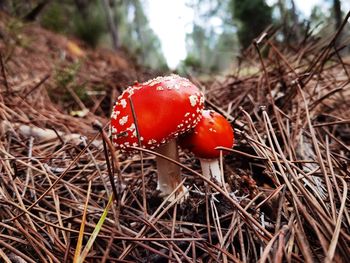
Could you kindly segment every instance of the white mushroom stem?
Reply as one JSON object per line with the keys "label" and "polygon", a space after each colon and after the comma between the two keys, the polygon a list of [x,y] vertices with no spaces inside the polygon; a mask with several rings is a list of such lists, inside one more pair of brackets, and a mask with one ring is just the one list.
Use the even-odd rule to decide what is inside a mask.
{"label": "white mushroom stem", "polygon": [[219,164],[219,159],[204,159],[200,158],[200,160],[203,176],[209,179],[213,178],[217,181],[219,185],[223,185],[222,180],[221,170]]}
{"label": "white mushroom stem", "polygon": [[[157,167],[158,173],[158,189],[163,193],[161,194],[167,195],[171,194],[182,181],[181,174],[181,170],[179,166],[163,158],[156,156]],[[156,151],[161,154],[174,160],[179,161],[178,151],[177,146],[176,140],[174,139],[159,147]],[[181,194],[187,190],[183,185],[179,190],[177,194]],[[175,199],[175,194],[174,197]]]}

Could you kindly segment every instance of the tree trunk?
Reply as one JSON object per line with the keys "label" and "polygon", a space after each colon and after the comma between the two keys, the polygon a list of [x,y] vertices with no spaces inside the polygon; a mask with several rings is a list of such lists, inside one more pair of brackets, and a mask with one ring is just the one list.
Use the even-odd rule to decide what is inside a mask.
{"label": "tree trunk", "polygon": [[301,41],[302,34],[302,30],[298,20],[298,16],[296,10],[296,8],[294,0],[290,0],[291,6],[291,13],[294,31],[295,31],[295,37],[297,42]]}
{"label": "tree trunk", "polygon": [[277,5],[280,12],[281,20],[280,20],[282,24],[282,28],[281,28],[284,40],[285,43],[289,43],[289,38],[288,23],[288,13],[286,9],[285,2],[284,0],[278,0]]}
{"label": "tree trunk", "polygon": [[113,18],[113,14],[108,0],[103,0],[103,5],[106,15],[108,26],[109,30],[111,35],[113,48],[116,50],[119,48],[119,42],[117,26]]}
{"label": "tree trunk", "polygon": [[83,17],[85,19],[87,18],[88,14],[87,8],[89,3],[88,0],[74,0],[76,6],[79,11],[79,12]]}
{"label": "tree trunk", "polygon": [[[134,9],[135,7],[134,14],[134,19],[135,25],[136,23],[135,29],[138,39],[139,43],[144,44],[144,38],[141,30],[142,26],[144,26],[140,18],[141,18],[140,15],[141,14],[140,9],[142,8],[141,4],[139,0],[135,1],[133,1]],[[140,50],[140,54],[138,54],[141,61],[141,64],[145,63],[145,58],[144,49],[141,48]]]}
{"label": "tree trunk", "polygon": [[[335,22],[335,31],[336,33],[339,29],[342,23],[342,18],[341,5],[340,0],[334,0],[333,3],[333,11]],[[340,32],[340,33],[337,38],[335,42],[335,47],[338,47],[342,40],[343,36],[343,32]],[[345,51],[344,49],[339,53],[343,54]]]}
{"label": "tree trunk", "polygon": [[340,0],[334,0],[333,3],[333,9],[335,21],[335,28],[336,32],[340,27],[342,22],[342,19],[341,4]]}
{"label": "tree trunk", "polygon": [[25,14],[24,20],[29,21],[34,21],[37,17],[43,10],[45,6],[49,3],[50,0],[46,0],[39,2],[36,6],[36,7],[31,10],[26,16]]}

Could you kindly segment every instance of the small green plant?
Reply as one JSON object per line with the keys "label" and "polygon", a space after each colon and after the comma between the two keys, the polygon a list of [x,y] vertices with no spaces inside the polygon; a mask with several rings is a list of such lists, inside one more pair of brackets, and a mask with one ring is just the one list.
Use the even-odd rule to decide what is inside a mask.
{"label": "small green plant", "polygon": [[58,86],[61,87],[65,87],[72,83],[76,78],[76,76],[81,66],[81,63],[79,62],[75,62],[66,67],[60,69],[56,69],[55,80]]}
{"label": "small green plant", "polygon": [[106,24],[103,11],[100,7],[98,2],[92,2],[87,8],[87,12],[78,14],[73,17],[74,34],[92,47],[96,47],[98,44],[101,38],[106,32]]}
{"label": "small green plant", "polygon": [[[49,94],[52,100],[57,102],[59,97],[60,101],[66,104],[70,104],[75,101],[81,104],[81,102],[86,102],[89,98],[89,97],[86,91],[86,85],[83,83],[77,83],[77,76],[79,72],[81,66],[81,62],[76,62],[67,66],[58,68],[55,71],[54,79],[57,87],[55,90],[50,90]],[[57,94],[61,94],[58,97]]]}
{"label": "small green plant", "polygon": [[68,24],[66,12],[69,11],[64,9],[64,5],[61,4],[56,2],[52,2],[47,7],[45,11],[42,15],[40,21],[42,26],[50,30],[61,33],[66,31],[67,29],[67,22]]}
{"label": "small green plant", "polygon": [[6,33],[12,41],[14,41],[19,45],[24,47],[27,42],[22,33],[22,32],[24,25],[21,21],[15,18],[11,18],[6,25]]}

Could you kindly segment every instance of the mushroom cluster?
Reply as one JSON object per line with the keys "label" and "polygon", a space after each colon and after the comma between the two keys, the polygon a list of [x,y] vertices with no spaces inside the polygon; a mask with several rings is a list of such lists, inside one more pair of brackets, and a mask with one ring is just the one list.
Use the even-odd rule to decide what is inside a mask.
{"label": "mushroom cluster", "polygon": [[[122,151],[131,152],[130,146],[136,146],[153,150],[174,160],[178,160],[178,156],[176,138],[180,135],[190,130],[195,127],[202,117],[202,112],[204,105],[204,99],[203,95],[198,88],[187,79],[174,75],[156,78],[143,83],[137,83],[132,86],[127,88],[119,97],[114,107],[111,117],[111,130],[113,143]],[[182,180],[179,166],[160,157],[156,157],[158,174],[158,187],[163,195],[170,195]],[[186,188],[182,185],[177,193],[185,192]]]}
{"label": "mushroom cluster", "polygon": [[[218,146],[233,147],[233,132],[229,123],[221,127],[225,119],[220,115],[211,111],[204,111],[204,97],[201,91],[187,79],[176,75],[154,78],[144,83],[136,83],[125,90],[118,98],[111,116],[111,135],[114,144],[119,150],[130,153],[134,152],[132,146],[153,150],[178,162],[177,140],[180,135],[188,134],[181,138],[181,144],[193,152],[205,163],[204,158],[217,158],[219,152],[214,148]],[[187,189],[183,185],[179,187],[182,181],[180,167],[172,162],[160,157],[156,156],[158,179],[158,188],[163,195],[173,195],[172,200],[178,194],[187,193]],[[231,132],[227,140],[215,139],[215,136],[223,137],[222,131]],[[217,181],[221,182],[216,172],[211,171],[212,175]],[[210,172],[203,171],[206,177],[210,177]],[[207,145],[208,149],[198,144],[201,142]],[[204,149],[205,153],[200,153],[199,149]],[[206,138],[203,134],[207,134],[211,139]]]}

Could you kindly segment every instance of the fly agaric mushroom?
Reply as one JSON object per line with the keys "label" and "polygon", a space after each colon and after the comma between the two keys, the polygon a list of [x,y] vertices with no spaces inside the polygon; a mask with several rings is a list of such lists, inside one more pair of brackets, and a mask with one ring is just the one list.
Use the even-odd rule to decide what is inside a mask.
{"label": "fly agaric mushroom", "polygon": [[[141,84],[137,83],[126,89],[118,99],[113,109],[111,117],[111,125],[112,141],[121,151],[132,152],[131,146],[136,146],[154,150],[172,159],[178,160],[178,156],[176,138],[181,134],[186,132],[195,127],[202,117],[202,112],[204,105],[204,99],[203,95],[196,86],[187,79],[174,75],[163,77],[158,77]],[[174,190],[182,181],[179,166],[160,157],[156,156],[158,176],[158,187],[163,195],[170,195]],[[186,192],[186,188],[182,185],[176,193]],[[141,143],[139,146],[139,139]]]}
{"label": "fly agaric mushroom", "polygon": [[234,135],[233,130],[230,124],[222,115],[211,110],[203,110],[202,114],[203,117],[191,132],[186,134],[180,138],[179,142],[180,146],[189,150],[200,159],[203,175],[209,179],[211,176],[222,186],[222,181],[218,158],[220,157],[220,151],[215,149],[215,148],[220,146],[231,148],[234,143]]}

